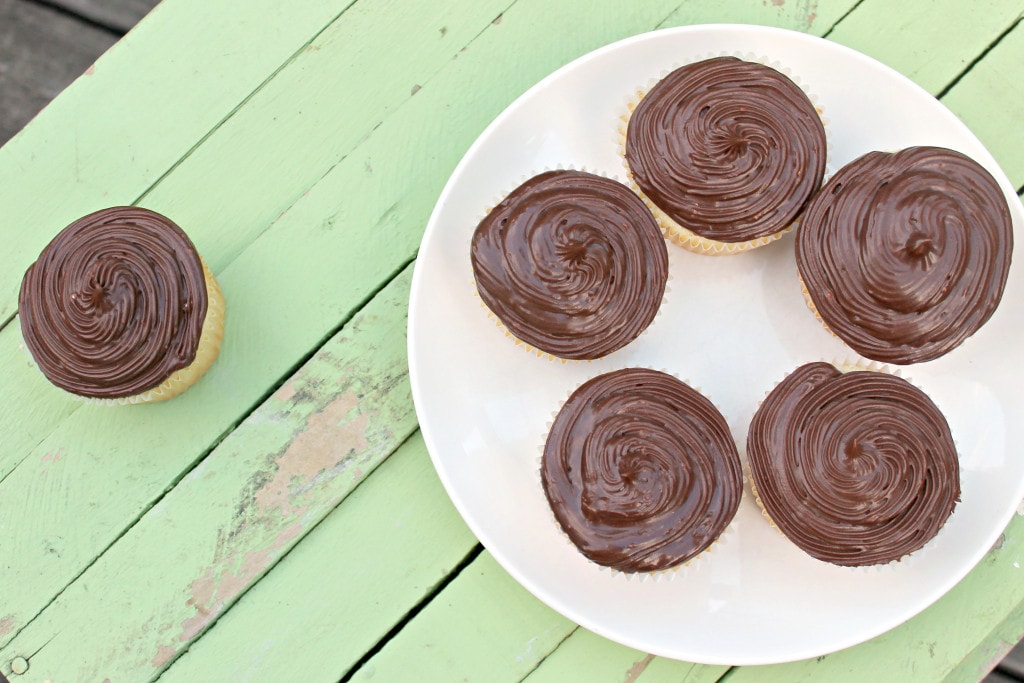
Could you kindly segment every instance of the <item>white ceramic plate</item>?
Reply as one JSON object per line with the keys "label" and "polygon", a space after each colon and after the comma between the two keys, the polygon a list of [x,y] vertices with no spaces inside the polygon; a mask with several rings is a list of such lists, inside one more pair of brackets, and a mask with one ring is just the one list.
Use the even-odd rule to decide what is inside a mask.
{"label": "white ceramic plate", "polygon": [[[878,635],[918,613],[957,583],[992,546],[1024,496],[1024,461],[1016,451],[1024,440],[1024,395],[1015,347],[1024,332],[1021,255],[1024,215],[1008,180],[978,140],[942,104],[903,76],[853,50],[804,34],[753,26],[706,25],[664,30],[627,39],[582,57],[538,83],[498,117],[467,152],[442,193],[426,229],[414,275],[409,318],[409,356],[413,393],[422,431],[441,480],[465,521],[502,566],[533,594],[570,619],[606,637],[649,653],[695,662],[744,665],[797,660],[838,650]],[[550,167],[572,166],[626,179],[617,144],[616,122],[632,94],[673,67],[722,52],[760,56],[785,67],[816,96],[831,130],[830,172],[863,153],[921,144],[946,146],[968,154],[994,173],[1010,199],[1017,236],[1016,262],[1001,307],[982,330],[946,357],[902,371],[945,411],[961,454],[963,499],[936,540],[898,565],[864,569],[839,568],[810,559],[766,523],[747,490],[731,530],[705,557],[668,581],[639,580],[603,570],[585,560],[556,528],[539,482],[539,454],[552,413],[582,381],[612,369],[641,365],[670,371],[704,391],[723,411],[739,444],[745,443],[748,422],[764,394],[789,371],[805,361],[858,358],[820,326],[804,304],[797,280],[792,237],[740,256],[702,257],[670,245],[670,292],[657,320],[637,341],[601,361],[563,363],[540,358],[515,345],[488,315],[475,292],[469,253],[471,233],[486,210],[528,176]]]}

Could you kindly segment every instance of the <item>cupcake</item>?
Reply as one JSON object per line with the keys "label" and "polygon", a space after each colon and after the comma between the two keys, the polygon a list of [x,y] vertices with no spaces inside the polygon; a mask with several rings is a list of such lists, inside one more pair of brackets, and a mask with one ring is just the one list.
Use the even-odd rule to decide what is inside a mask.
{"label": "cupcake", "polygon": [[224,302],[218,285],[186,234],[168,218],[144,208],[115,207],[92,213],[67,226],[50,242],[24,275],[18,301],[23,339],[38,368],[55,385],[75,395],[107,403],[139,403],[167,399],[182,392],[201,377],[216,359],[223,334]]}
{"label": "cupcake", "polygon": [[1000,302],[1010,266],[1013,235],[1008,203],[996,182],[982,166],[963,154],[939,147],[911,147],[894,153],[870,152],[843,167],[809,203],[796,238],[796,261],[810,307],[829,330],[864,357],[893,364],[909,364],[936,359],[960,345],[989,319]]}
{"label": "cupcake", "polygon": [[900,377],[884,372],[860,369],[844,372],[829,363],[817,362],[799,366],[770,392],[753,417],[748,435],[747,454],[755,496],[769,520],[804,552],[824,562],[844,566],[863,566],[890,563],[918,550],[938,534],[956,506],[960,496],[959,461],[946,418],[924,392]]}
{"label": "cupcake", "polygon": [[809,96],[786,75],[768,66],[731,57],[718,57],[679,67],[657,82],[631,110],[625,131],[624,158],[633,181],[670,239],[691,250],[714,254],[734,253],[758,247],[777,239],[797,221],[809,199],[820,186],[825,171],[827,142],[823,122]]}
{"label": "cupcake", "polygon": [[539,174],[523,183],[488,213],[475,230],[471,244],[471,259],[477,289],[482,300],[512,335],[536,349],[559,358],[585,360],[601,358],[627,345],[645,330],[657,314],[665,292],[668,273],[667,247],[652,214],[630,189],[617,181],[580,171],[558,170]]}
{"label": "cupcake", "polygon": [[715,543],[735,515],[742,492],[741,466],[736,446],[723,416],[705,396],[667,373],[641,368],[626,368],[601,375],[581,385],[560,409],[547,437],[541,461],[541,482],[555,518],[571,542],[593,563],[627,573],[656,572],[681,566]]}

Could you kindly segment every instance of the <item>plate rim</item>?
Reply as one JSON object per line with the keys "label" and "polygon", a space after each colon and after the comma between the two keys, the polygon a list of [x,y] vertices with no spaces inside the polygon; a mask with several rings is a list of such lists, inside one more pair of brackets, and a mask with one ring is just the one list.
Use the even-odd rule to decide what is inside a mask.
{"label": "plate rim", "polygon": [[[576,57],[534,83],[509,103],[477,136],[453,169],[428,218],[418,254],[436,231],[449,197],[479,148],[535,93],[583,63],[666,34],[686,35],[696,32],[733,32],[738,34],[753,32],[813,44],[884,71],[907,87],[934,100],[952,124],[978,142],[988,157],[982,165],[1000,170],[993,174],[1003,193],[1017,197],[1005,173],[985,146],[960,118],[924,88],[900,72],[876,59],[854,49],[819,36],[781,27],[739,23],[708,23],[663,28],[639,33],[608,43]],[[411,391],[420,431],[435,471],[463,521],[504,570],[532,595],[567,619],[611,641],[645,652],[672,659],[682,659],[672,653],[653,648],[642,639],[610,631],[602,624],[575,613],[554,595],[525,575],[467,508],[440,455],[432,425],[423,418],[426,402],[417,364],[417,312],[420,302],[424,269],[418,256],[413,271],[408,308],[407,345]],[[933,596],[910,613],[875,623],[874,627],[848,637],[835,647],[794,649],[779,658],[759,657],[729,661],[713,657],[681,660],[711,665],[742,666],[773,664],[799,661],[843,650],[875,638],[912,619],[944,596],[978,565],[991,548],[984,543],[960,566],[961,571],[949,572]],[[1009,508],[991,535],[995,540],[1014,517],[1016,510]],[[1017,484],[1018,498],[1024,498],[1024,477]],[[1011,205],[1011,213],[1018,221],[1021,216],[1020,208]]]}

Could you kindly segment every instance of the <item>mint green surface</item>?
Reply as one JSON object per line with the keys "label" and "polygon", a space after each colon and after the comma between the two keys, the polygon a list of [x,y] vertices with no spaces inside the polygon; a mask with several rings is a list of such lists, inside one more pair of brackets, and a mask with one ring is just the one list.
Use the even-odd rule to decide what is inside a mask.
{"label": "mint green surface", "polygon": [[884,61],[936,93],[982,138],[1018,189],[1024,184],[1024,80],[1018,75],[1024,59],[1024,3],[838,1],[477,2],[166,1],[0,152],[0,231],[0,322],[13,316],[21,274],[45,243],[68,221],[101,206],[136,202],[171,215],[187,230],[217,275],[228,303],[227,335],[218,363],[193,389],[165,404],[111,410],[77,401],[46,384],[23,349],[17,316],[0,330],[0,428],[0,672],[16,681],[339,680],[625,681],[802,680],[977,680],[1024,631],[1024,521],[1015,517],[1001,546],[945,598],[905,625],[862,645],[817,660],[729,670],[651,657],[584,631],[533,598],[482,552],[443,492],[419,438],[408,386],[405,335],[410,270],[429,212],[452,169],[481,130],[512,100],[551,71],[594,48],[654,28],[702,22],[758,22],[824,35]]}

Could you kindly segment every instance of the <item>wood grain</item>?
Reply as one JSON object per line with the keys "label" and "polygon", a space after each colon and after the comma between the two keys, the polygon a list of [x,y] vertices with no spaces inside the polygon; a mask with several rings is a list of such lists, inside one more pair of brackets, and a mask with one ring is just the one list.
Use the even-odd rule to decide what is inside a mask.
{"label": "wood grain", "polygon": [[[146,680],[158,674],[303,536],[333,509],[416,429],[408,380],[404,335],[410,270],[389,285],[312,359],[183,479],[34,621],[0,651],[0,667],[20,655],[30,659],[34,678],[56,680]],[[43,479],[68,480],[76,468],[71,457],[60,456],[46,462],[51,470]],[[103,629],[89,628],[99,621]]]}
{"label": "wood grain", "polygon": [[[341,192],[329,185],[303,198],[304,210],[294,209],[277,218],[274,229],[262,236],[260,249],[249,249],[218,277],[227,300],[228,322],[220,358],[204,379],[180,398],[161,406],[142,406],[133,411],[110,411],[98,406],[75,404],[62,422],[0,481],[0,514],[20,525],[9,562],[0,568],[0,585],[30,585],[3,602],[13,620],[12,633],[19,629],[68,585],[216,442],[220,436],[251,409],[269,387],[289,374],[294,365],[408,262],[418,243],[424,219],[444,177],[436,173],[436,187],[421,182],[422,160],[414,154],[407,162],[387,169],[402,179],[393,187],[368,173],[366,160],[345,159]],[[381,186],[397,193],[415,187],[423,208],[419,214],[408,214],[393,193],[381,195]],[[431,149],[418,135],[420,126],[413,120],[398,129],[415,143],[397,147],[425,155]],[[357,52],[378,41],[371,33],[358,42],[333,41],[334,49]],[[49,393],[55,402],[74,403],[38,378],[24,390]],[[42,476],[57,453],[67,468],[61,477]],[[28,429],[35,416],[24,413],[10,424],[20,432]],[[222,226],[204,222],[197,226],[199,244],[203,234],[217,234]],[[338,254],[337,259],[310,260],[311,253]],[[275,201],[271,196],[251,195],[253,204]],[[152,19],[163,17],[173,5],[164,5]],[[445,107],[450,91],[432,102]],[[460,47],[447,47],[449,64]],[[404,60],[424,59],[421,53],[407,53]],[[303,49],[304,54],[317,54],[317,49]],[[482,25],[492,26],[489,14]],[[331,110],[333,101],[321,105]]]}
{"label": "wood grain", "polygon": [[83,24],[52,9],[23,0],[0,0],[0,146],[18,132],[58,94],[89,67],[97,57],[113,45],[118,36],[107,31]]}
{"label": "wood grain", "polygon": [[14,312],[22,274],[54,234],[75,219],[98,208],[133,203],[230,114],[353,0],[326,0],[283,4],[272,0],[169,0],[150,18],[116,44],[31,123],[31,135],[15,137],[0,149],[0,214],[5,220],[5,248],[0,251],[0,324],[10,318]]}
{"label": "wood grain", "polygon": [[938,94],[966,70],[973,60],[987,49],[994,39],[1020,18],[1024,5],[1020,0],[983,0],[979,2],[961,2],[956,0],[892,3],[885,0],[865,0],[829,34],[829,39],[861,51],[897,70],[933,94]]}
{"label": "wood grain", "polygon": [[[0,332],[0,373],[5,389],[0,416],[19,450],[0,454],[0,521],[16,529],[0,564],[0,672],[23,656],[31,667],[19,680],[148,680],[160,674],[178,680],[288,677],[288,656],[302,662],[303,680],[337,680],[382,638],[385,646],[353,675],[398,680],[413,666],[429,681],[467,677],[551,680],[578,667],[638,680],[714,680],[722,671],[651,658],[585,633],[536,601],[483,554],[393,637],[389,634],[451,568],[473,543],[434,480],[411,491],[426,466],[415,438],[367,479],[414,428],[404,372],[405,275],[430,209],[451,169],[483,127],[517,95],[561,64],[597,46],[659,25],[744,17],[824,34],[855,3],[649,3],[626,9],[618,2],[552,4],[533,0],[468,7],[454,2],[414,8],[383,0],[363,0],[346,11],[296,3],[294,21],[269,5],[210,8],[193,0],[167,0],[101,63],[107,79],[98,91],[80,81],[0,155],[0,175],[16,192],[0,197],[30,229],[12,239],[14,269],[0,268],[0,300],[20,277],[20,260],[55,229],[48,220],[96,201],[129,197],[182,219],[218,273],[228,300],[228,338],[217,366],[194,389],[164,406],[106,412],[75,403],[40,382],[20,348],[16,322]],[[1024,533],[1017,519],[1000,547],[958,590],[885,641],[778,670],[740,669],[729,675],[787,680],[897,671],[933,678],[976,670],[993,628],[1008,635],[1020,621],[1016,572]],[[1019,29],[1013,29],[948,93],[967,117],[1016,104]],[[960,78],[964,64],[982,55],[984,31],[966,28],[968,48],[943,55],[914,46],[918,16],[901,46],[875,45],[937,86]],[[245,48],[242,29],[224,36],[230,56],[177,50],[196,18],[228,15],[264,29],[272,55]],[[126,112],[157,117],[158,123],[127,121],[128,149],[119,151],[106,96],[118,96],[118,84],[133,84],[147,101],[122,100]],[[76,120],[98,135],[86,157],[97,176],[73,177],[64,126]],[[841,36],[871,42],[861,31],[901,16],[866,0],[834,29]],[[170,56],[175,64],[159,67],[195,99],[177,101],[135,63]],[[417,495],[415,514],[425,526],[385,539],[374,524],[411,517],[398,503]],[[353,617],[335,642],[306,626],[329,630],[331,614]],[[262,398],[327,338],[329,344],[273,396]],[[339,583],[296,595],[344,561]],[[993,126],[989,143],[996,155],[1009,134]],[[349,547],[374,549],[365,565]],[[197,120],[167,122],[195,108]],[[911,656],[931,643],[936,657]],[[35,212],[39,195],[58,198]]]}
{"label": "wood grain", "polygon": [[238,682],[268,680],[336,681],[349,671],[413,606],[428,598],[441,579],[450,573],[476,545],[476,541],[450,503],[437,477],[418,432],[397,450],[287,556],[160,677],[163,683],[213,680]]}
{"label": "wood grain", "polygon": [[1022,87],[1021,66],[1024,62],[1024,23],[1018,21],[1013,29],[988,52],[982,60],[945,95],[943,102],[967,124],[994,156],[1020,193],[1024,188],[1024,135],[1019,134],[1021,123],[1024,119],[1024,87]]}

